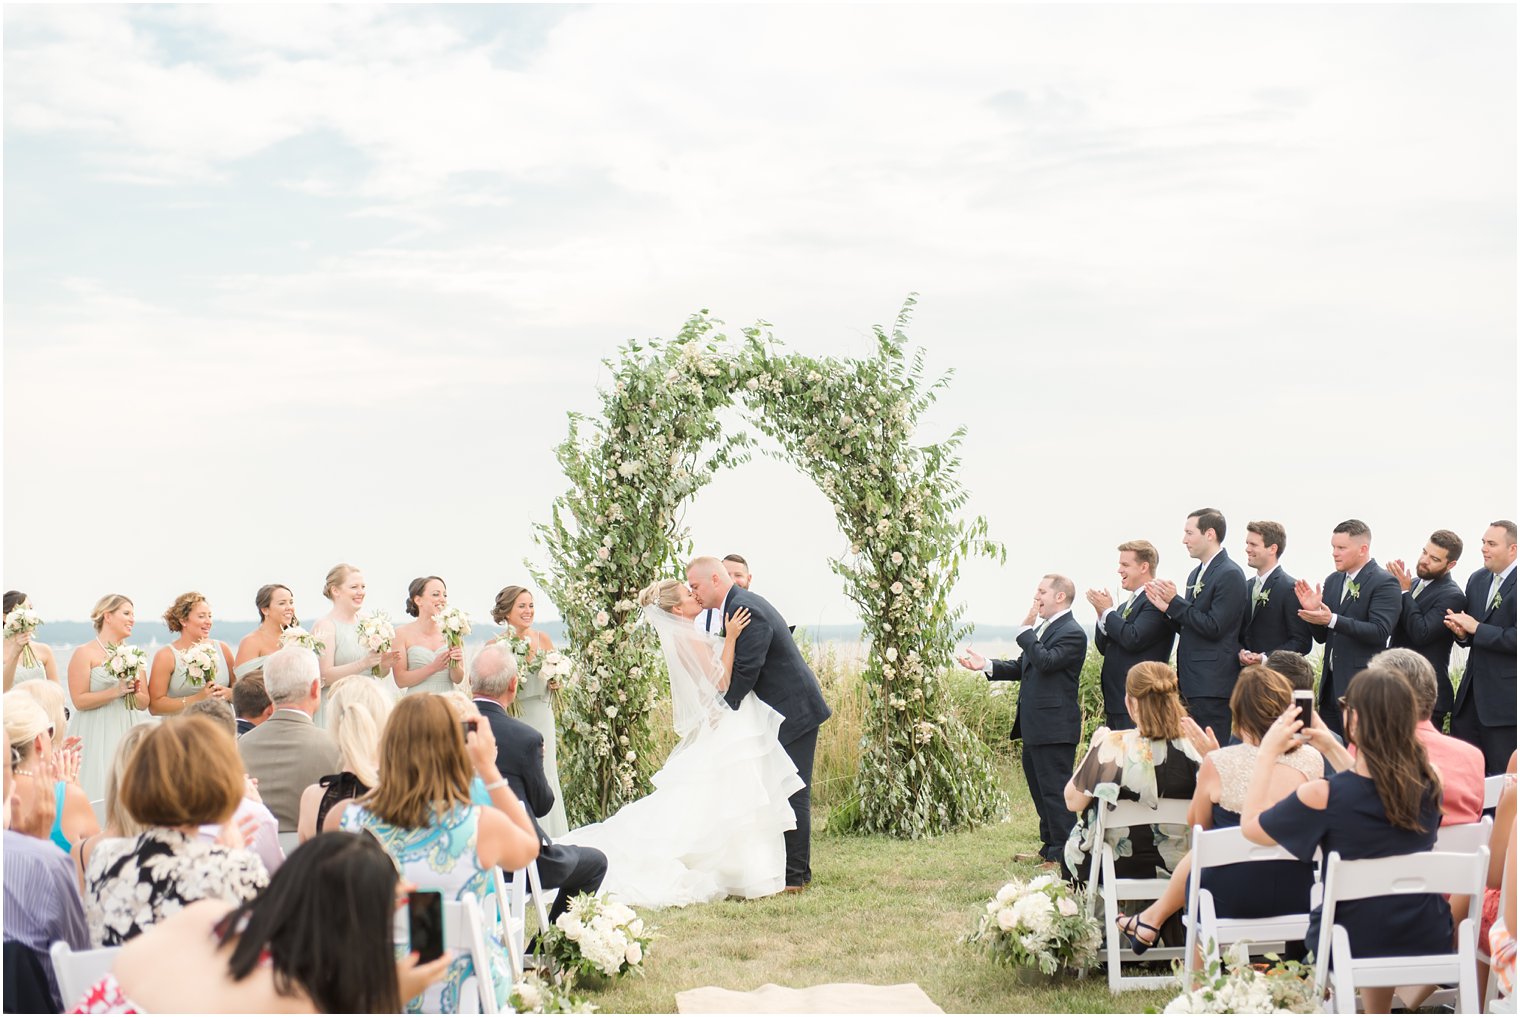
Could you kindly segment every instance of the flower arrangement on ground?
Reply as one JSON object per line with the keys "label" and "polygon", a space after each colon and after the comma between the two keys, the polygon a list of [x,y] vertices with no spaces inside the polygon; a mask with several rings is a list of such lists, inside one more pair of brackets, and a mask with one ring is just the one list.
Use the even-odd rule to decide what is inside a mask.
{"label": "flower arrangement on ground", "polygon": [[[22,604],[13,609],[6,618],[3,633],[5,638],[10,639],[24,634],[29,635],[43,623],[39,616],[28,605]],[[34,668],[38,666],[39,661],[29,641],[21,647],[19,662],[23,667]]]}
{"label": "flower arrangement on ground", "polygon": [[530,969],[514,985],[507,1004],[517,1013],[555,1014],[572,1013],[595,1013],[599,1008],[587,999],[572,992],[562,972],[549,979]]}
{"label": "flower arrangement on ground", "polygon": [[652,939],[652,932],[630,907],[597,894],[583,893],[575,897],[564,914],[560,916],[543,936],[544,951],[553,959],[560,970],[574,977],[617,977],[634,972],[642,974],[642,961]]}
{"label": "flower arrangement on ground", "polygon": [[303,647],[319,655],[325,650],[325,644],[303,628],[299,626],[290,626],[281,632],[280,643],[282,647],[293,646]]}
{"label": "flower arrangement on ground", "polygon": [[182,653],[182,657],[186,670],[187,683],[197,688],[205,685],[208,680],[214,680],[216,672],[216,658],[218,654],[218,648],[213,642],[203,641],[195,644]]}
{"label": "flower arrangement on ground", "polygon": [[1102,939],[1100,924],[1066,882],[1046,874],[1025,883],[1016,880],[1005,885],[986,904],[974,930],[965,940],[984,949],[998,962],[1012,967],[1023,966],[1035,967],[1047,975],[1054,975],[1063,967],[1078,968],[1095,964]]}
{"label": "flower arrangement on ground", "polygon": [[1267,955],[1272,965],[1251,965],[1246,943],[1237,943],[1232,947],[1227,963],[1215,956],[1203,971],[1196,975],[1197,985],[1189,991],[1184,982],[1179,963],[1174,965],[1184,989],[1160,1012],[1168,1014],[1260,1014],[1315,1013],[1322,1009],[1320,1001],[1315,998],[1312,969],[1295,961],[1281,961],[1274,955]]}
{"label": "flower arrangement on ground", "polygon": [[[360,646],[370,652],[384,654],[391,650],[395,632],[394,627],[385,611],[359,615],[356,624],[356,638]],[[377,664],[371,670],[371,676],[378,678],[383,674],[382,665]]]}

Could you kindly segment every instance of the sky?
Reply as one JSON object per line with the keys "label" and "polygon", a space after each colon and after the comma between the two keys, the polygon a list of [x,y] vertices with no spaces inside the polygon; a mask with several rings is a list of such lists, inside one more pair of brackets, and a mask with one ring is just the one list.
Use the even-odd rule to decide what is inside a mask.
{"label": "sky", "polygon": [[[1510,6],[13,6],[4,7],[4,578],[50,620],[85,618],[98,595],[125,592],[151,618],[187,588],[203,591],[221,619],[254,618],[253,593],[265,581],[291,585],[303,620],[319,615],[322,575],[340,560],[365,569],[372,605],[399,615],[412,577],[437,573],[473,615],[545,557],[532,534],[565,484],[554,457],[569,411],[598,412],[605,359],[626,339],[672,335],[701,307],[737,328],[763,318],[791,350],[862,357],[911,291],[920,299],[909,333],[935,371],[956,372],[919,434],[928,443],[965,426],[962,478],[1008,560],[968,563],[956,593],[972,622],[1016,624],[1043,572],[1114,589],[1115,544],[1142,536],[1160,547],[1162,576],[1185,576],[1185,513],[1209,504],[1227,515],[1226,548],[1240,561],[1247,519],[1277,519],[1288,527],[1287,571],[1319,578],[1330,571],[1329,531],[1347,516],[1370,523],[1375,557],[1414,560],[1430,530],[1448,526],[1470,541],[1458,577],[1481,565],[1476,545],[1489,520],[1516,515],[1516,11]],[[685,510],[698,551],[749,557],[759,590],[801,624],[846,623],[856,615],[826,560],[848,549],[826,498],[788,464],[762,456],[715,479]]]}

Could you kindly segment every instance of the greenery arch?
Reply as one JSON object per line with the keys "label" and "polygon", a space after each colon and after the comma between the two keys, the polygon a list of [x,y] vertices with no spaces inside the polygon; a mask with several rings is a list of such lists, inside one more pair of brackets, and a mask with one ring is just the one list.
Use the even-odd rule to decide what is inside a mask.
{"label": "greenery arch", "polygon": [[556,453],[572,488],[554,501],[551,522],[535,526],[535,539],[548,550],[550,568],[532,573],[561,610],[581,674],[562,697],[560,773],[572,825],[598,820],[645,793],[653,768],[649,714],[665,687],[664,665],[653,633],[638,623],[637,590],[661,576],[682,576],[690,542],[678,511],[720,469],[747,460],[753,441],[745,434],[722,435],[715,413],[737,401],[755,426],[779,442],[784,458],[810,477],[831,501],[851,551],[830,563],[859,609],[870,650],[866,669],[867,713],[857,785],[836,826],[861,832],[918,838],[1001,820],[1009,811],[986,746],[955,717],[943,682],[956,642],[964,633],[960,607],[949,606],[950,591],[967,554],[1003,557],[1003,547],[987,538],[985,519],[955,519],[967,496],[956,477],[961,429],[940,444],[912,445],[916,422],[951,376],[925,381],[922,349],[908,359],[905,329],[914,300],[909,297],[890,334],[876,326],[876,355],[861,360],[818,359],[784,351],[760,322],[732,344],[705,310],[691,317],[674,340],[626,343],[616,361],[603,361],[614,377],[598,421],[570,413],[570,432]]}

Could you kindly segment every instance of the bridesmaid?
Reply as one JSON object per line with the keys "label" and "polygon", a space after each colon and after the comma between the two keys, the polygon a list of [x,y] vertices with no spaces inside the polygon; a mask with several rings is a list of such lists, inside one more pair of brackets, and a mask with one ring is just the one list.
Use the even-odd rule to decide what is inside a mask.
{"label": "bridesmaid", "polygon": [[555,797],[553,809],[539,822],[550,839],[568,834],[568,826],[557,769],[557,742],[556,725],[547,685],[532,662],[553,649],[552,641],[544,632],[530,628],[535,616],[534,597],[525,587],[514,585],[503,588],[499,593],[491,613],[493,620],[499,624],[510,625],[511,634],[529,641],[528,666],[519,678],[519,689],[516,700],[519,718],[537,730],[544,738],[544,771]]}
{"label": "bridesmaid", "polygon": [[[358,674],[368,674],[377,664],[387,671],[401,662],[401,654],[394,650],[389,654],[373,653],[362,648],[357,641],[357,616],[366,596],[366,585],[362,572],[349,564],[338,564],[330,570],[324,581],[323,595],[333,603],[332,611],[313,625],[313,635],[325,645],[318,661],[324,697],[313,720],[320,726],[326,727],[326,690],[343,678]],[[394,683],[387,680],[383,687],[388,691],[394,690]]]}
{"label": "bridesmaid", "polygon": [[396,652],[405,654],[404,661],[398,663],[394,672],[395,682],[405,695],[414,692],[447,692],[455,688],[464,678],[463,648],[449,648],[440,627],[432,619],[447,606],[446,584],[439,576],[415,578],[409,587],[405,611],[418,620],[397,628],[395,643]]}
{"label": "bridesmaid", "polygon": [[[231,702],[232,651],[225,642],[210,640],[212,613],[209,603],[198,592],[189,592],[179,596],[163,616],[166,626],[180,637],[159,651],[153,659],[148,686],[150,712],[158,716],[180,713],[191,704],[210,698],[219,698]],[[215,669],[214,678],[199,686],[191,685],[182,654],[200,642],[212,642]]]}
{"label": "bridesmaid", "polygon": [[[4,639],[4,661],[3,684],[4,691],[10,691],[16,684],[36,680],[49,680],[63,688],[57,674],[55,656],[50,646],[34,641],[32,634],[26,634],[18,637]],[[27,595],[19,591],[6,591],[3,600],[4,614],[7,620],[13,610],[20,606],[31,607]],[[29,644],[37,661],[36,667],[28,667],[20,664],[23,648]]]}
{"label": "bridesmaid", "polygon": [[146,710],[149,705],[146,680],[119,682],[105,667],[107,645],[125,643],[134,628],[135,616],[133,603],[123,595],[114,594],[101,597],[90,614],[97,638],[76,648],[68,664],[68,685],[74,709],[67,734],[81,738],[82,759],[78,780],[92,802],[104,799],[109,770],[118,742],[143,716],[132,711]]}
{"label": "bridesmaid", "polygon": [[240,642],[234,663],[233,683],[249,676],[262,678],[262,664],[265,658],[280,649],[281,632],[295,624],[295,616],[293,595],[288,587],[280,584],[266,584],[257,591],[255,601],[260,618],[260,625]]}

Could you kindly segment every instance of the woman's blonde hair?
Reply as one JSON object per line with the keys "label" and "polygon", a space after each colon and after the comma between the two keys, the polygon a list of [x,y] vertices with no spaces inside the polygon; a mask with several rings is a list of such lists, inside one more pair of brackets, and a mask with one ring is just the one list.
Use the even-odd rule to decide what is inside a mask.
{"label": "woman's blonde hair", "polygon": [[392,701],[374,680],[365,675],[355,675],[341,679],[330,686],[326,697],[329,732],[338,746],[342,768],[356,775],[366,787],[375,787],[378,782],[378,756],[382,732],[392,709]]}
{"label": "woman's blonde hair", "polygon": [[7,741],[11,748],[18,750],[23,759],[29,758],[33,753],[37,736],[48,732],[52,724],[47,712],[39,702],[18,687],[3,695],[4,722]]}
{"label": "woman's blonde hair", "polygon": [[469,803],[472,770],[466,752],[462,728],[454,713],[441,696],[422,694],[405,696],[393,709],[381,737],[378,786],[359,801],[375,817],[406,830],[426,828],[438,812]]}
{"label": "woman's blonde hair", "polygon": [[199,592],[191,591],[180,595],[166,611],[162,617],[170,632],[180,633],[183,629],[183,625],[197,604],[203,602],[207,599]]}
{"label": "woman's blonde hair", "polygon": [[662,579],[650,584],[640,591],[638,601],[641,606],[654,605],[667,612],[673,612],[675,607],[681,603],[681,591],[683,584],[677,579]]}
{"label": "woman's blonde hair", "polygon": [[1126,692],[1134,702],[1134,720],[1142,737],[1168,740],[1183,737],[1182,723],[1183,710],[1178,694],[1178,675],[1168,664],[1148,660],[1132,667],[1126,676]]}
{"label": "woman's blonde hair", "polygon": [[144,738],[156,726],[149,724],[137,724],[124,733],[118,742],[108,770],[105,794],[105,830],[120,836],[133,838],[144,832],[146,826],[135,818],[122,804],[120,794],[122,782],[132,757]]}
{"label": "woman's blonde hair", "polygon": [[12,690],[22,692],[32,697],[47,714],[55,739],[62,739],[65,735],[67,720],[65,705],[65,695],[61,687],[55,682],[44,680],[33,680],[16,685]]}
{"label": "woman's blonde hair", "polygon": [[359,571],[356,567],[345,563],[341,563],[331,568],[325,578],[322,594],[326,599],[333,600],[333,590],[344,583],[352,573]]}
{"label": "woman's blonde hair", "polygon": [[131,600],[124,595],[116,594],[109,594],[100,598],[96,603],[90,614],[95,631],[101,632],[105,616],[118,610],[123,606],[132,604]]}

